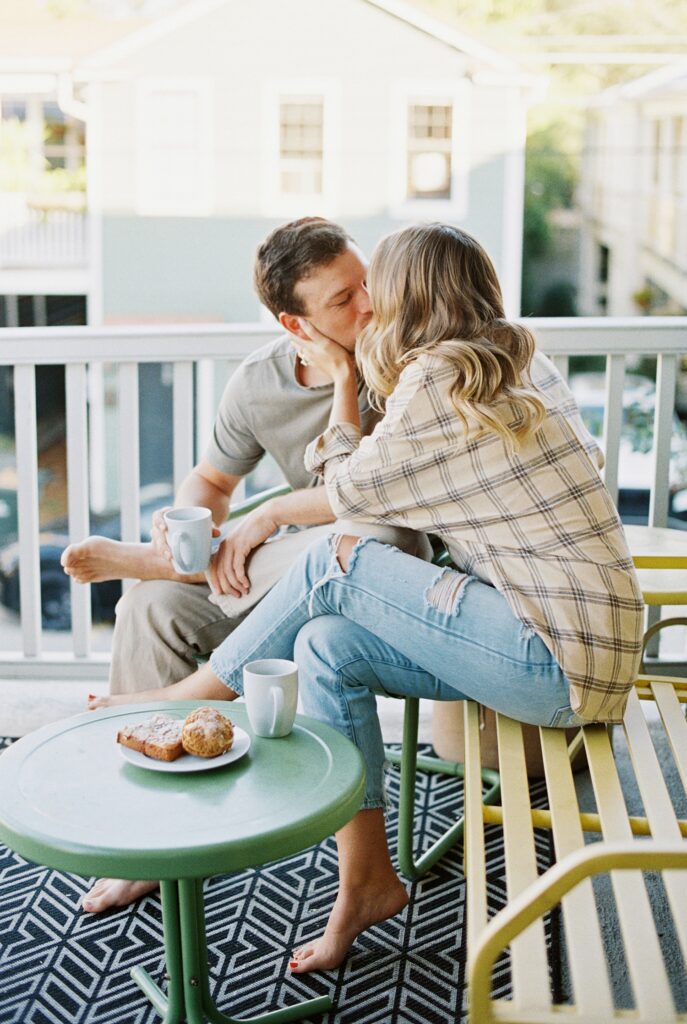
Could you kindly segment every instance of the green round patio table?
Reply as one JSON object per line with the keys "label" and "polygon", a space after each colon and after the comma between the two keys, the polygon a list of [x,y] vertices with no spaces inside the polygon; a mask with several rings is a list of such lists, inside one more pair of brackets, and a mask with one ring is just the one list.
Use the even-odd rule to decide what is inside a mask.
{"label": "green round patio table", "polygon": [[[0,839],[27,860],[80,875],[160,880],[168,990],[163,993],[142,967],[133,967],[132,976],[168,1024],[237,1023],[217,1010],[210,993],[202,888],[203,878],[259,865],[299,852],[327,837],[350,820],[363,803],[364,765],[357,747],[330,727],[299,715],[291,735],[278,740],[254,737],[242,703],[186,701],[127,705],[86,713],[45,727],[15,742],[0,757]],[[195,773],[167,773],[136,767],[122,758],[115,734],[123,725],[141,721],[158,711],[180,718],[204,703],[216,706],[251,735],[251,747],[241,759],[225,766]],[[329,997],[320,997],[247,1019],[253,1024],[280,1024],[327,1011],[332,1006]]]}

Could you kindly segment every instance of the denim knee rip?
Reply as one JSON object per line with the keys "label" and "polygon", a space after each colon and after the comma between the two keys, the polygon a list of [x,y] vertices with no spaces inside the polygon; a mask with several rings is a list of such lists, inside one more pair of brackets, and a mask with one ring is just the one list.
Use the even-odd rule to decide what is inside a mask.
{"label": "denim knee rip", "polygon": [[[308,604],[308,613],[310,617],[314,617],[314,601],[317,591],[335,577],[346,575],[353,570],[360,550],[366,543],[376,540],[373,536],[363,536],[358,539],[351,552],[348,567],[345,571],[339,561],[338,555],[341,542],[346,534],[332,534],[327,538],[331,554],[330,562],[324,576],[315,582],[310,592]],[[390,545],[382,545],[388,547]]]}
{"label": "denim knee rip", "polygon": [[468,585],[475,577],[447,567],[440,570],[439,574],[426,589],[424,595],[426,602],[436,610],[449,615],[458,615]]}

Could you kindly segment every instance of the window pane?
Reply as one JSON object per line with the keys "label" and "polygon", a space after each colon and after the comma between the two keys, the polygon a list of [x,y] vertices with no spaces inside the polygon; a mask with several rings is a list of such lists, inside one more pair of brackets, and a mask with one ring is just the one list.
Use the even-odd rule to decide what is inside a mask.
{"label": "window pane", "polygon": [[280,105],[280,189],[283,194],[300,195],[319,195],[322,191],[323,141],[323,101],[319,98],[302,97],[282,101]]}
{"label": "window pane", "polygon": [[409,108],[409,136],[413,139],[451,139],[452,106],[448,104],[437,105],[427,104],[411,104]]}
{"label": "window pane", "polygon": [[281,190],[283,194],[304,195],[322,194],[322,174],[321,161],[309,160],[290,160],[282,165],[281,178]]}
{"label": "window pane", "polygon": [[26,101],[20,98],[4,97],[1,104],[1,115],[3,120],[17,119],[22,122],[26,120],[27,108]]}
{"label": "window pane", "polygon": [[322,155],[323,140],[322,103],[313,103],[303,104],[290,102],[281,104],[280,117],[280,141],[281,153],[283,157],[295,156],[307,153]]}
{"label": "window pane", "polygon": [[450,154],[436,151],[409,153],[408,185],[408,193],[409,197],[444,198],[450,198],[451,170],[451,161]]}
{"label": "window pane", "polygon": [[56,102],[43,102],[44,136],[46,145],[63,144],[66,130],[65,115]]}
{"label": "window pane", "polygon": [[87,321],[86,297],[82,295],[48,295],[46,299],[46,305],[47,321],[49,326],[68,325],[85,325]]}
{"label": "window pane", "polygon": [[20,327],[26,327],[35,326],[33,296],[29,295],[22,295],[18,297],[18,318]]}

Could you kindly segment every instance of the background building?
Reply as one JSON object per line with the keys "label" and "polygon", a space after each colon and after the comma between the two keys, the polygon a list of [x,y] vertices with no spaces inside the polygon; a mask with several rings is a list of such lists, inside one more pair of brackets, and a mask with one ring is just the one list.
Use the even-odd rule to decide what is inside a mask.
{"label": "background building", "polygon": [[365,249],[371,249],[382,234],[416,219],[446,219],[477,233],[496,261],[512,313],[519,310],[526,91],[530,82],[511,61],[406,4],[389,0],[258,0],[248,5],[226,0],[194,0],[77,66],[74,79],[87,86],[89,216],[94,219],[90,296],[91,322],[174,319],[251,321],[260,314],[250,283],[254,249],[271,227],[295,216],[318,213],[343,222]]}
{"label": "background building", "polygon": [[[464,226],[482,240],[497,264],[509,312],[517,315],[520,303],[526,105],[536,78],[522,73],[515,62],[400,0],[189,0],[162,17],[135,22],[88,16],[58,20],[32,0],[24,6],[13,0],[14,10],[0,13],[13,30],[0,43],[0,326],[272,320],[254,296],[251,281],[255,248],[273,226],[300,215],[319,214],[341,221],[368,252],[382,235],[412,221],[441,219]],[[142,483],[171,479],[171,442],[159,427],[171,402],[171,377],[163,365],[150,363],[141,367]],[[115,388],[106,368],[94,361],[90,366],[91,500],[97,510],[117,501],[117,479],[110,466],[117,453],[107,441],[107,418],[115,415]],[[39,372],[39,403],[46,446],[61,432],[64,397],[61,369]],[[4,374],[5,418],[0,430],[11,431],[13,416],[9,378]]]}
{"label": "background building", "polygon": [[83,89],[74,83],[73,68],[78,61],[140,27],[141,19],[107,19],[92,13],[63,19],[34,0],[4,0],[0,9],[0,327],[86,323],[87,297],[91,289],[90,252],[90,225],[87,212],[86,151],[86,110]]}
{"label": "background building", "polygon": [[581,268],[579,313],[588,315],[679,314],[687,313],[687,61],[675,63],[629,83],[606,90],[595,99],[589,111],[582,164],[579,197],[582,215]]}

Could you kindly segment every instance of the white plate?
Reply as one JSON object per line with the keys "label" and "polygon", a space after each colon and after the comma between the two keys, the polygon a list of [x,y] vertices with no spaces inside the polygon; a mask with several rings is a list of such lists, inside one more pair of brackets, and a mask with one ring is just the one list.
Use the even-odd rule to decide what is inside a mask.
{"label": "white plate", "polygon": [[251,742],[250,735],[240,728],[234,725],[234,742],[232,748],[226,753],[213,758],[204,758],[185,754],[173,761],[161,761],[147,756],[140,752],[119,744],[120,754],[129,762],[134,765],[149,770],[174,773],[183,773],[205,771],[224,766],[241,758],[249,749]]}

